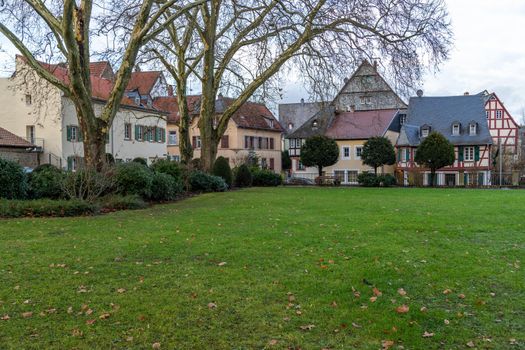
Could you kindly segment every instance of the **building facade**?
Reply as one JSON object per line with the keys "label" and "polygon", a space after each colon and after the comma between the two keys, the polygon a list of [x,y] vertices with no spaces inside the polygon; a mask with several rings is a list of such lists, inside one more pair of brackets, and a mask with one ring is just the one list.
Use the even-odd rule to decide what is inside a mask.
{"label": "building facade", "polygon": [[[83,153],[82,138],[74,106],[71,100],[63,96],[61,91],[37,76],[35,72],[20,58],[17,58],[16,73],[10,78],[0,79],[0,104],[6,107],[0,110],[0,125],[17,135],[32,139],[41,149],[40,162],[52,164],[65,169],[75,170],[82,163]],[[167,126],[166,119],[167,113],[141,105],[137,105],[130,98],[124,98],[110,129],[106,149],[118,161],[129,161],[136,157],[143,157],[150,162],[158,158],[166,158],[166,134]],[[112,74],[105,64],[94,63],[95,68],[104,67],[98,70],[94,69],[95,75],[92,76],[93,104],[96,113],[100,113],[112,87],[112,80],[100,77],[96,74],[108,76]],[[42,65],[60,79],[66,79],[68,73],[66,69],[59,65]]]}

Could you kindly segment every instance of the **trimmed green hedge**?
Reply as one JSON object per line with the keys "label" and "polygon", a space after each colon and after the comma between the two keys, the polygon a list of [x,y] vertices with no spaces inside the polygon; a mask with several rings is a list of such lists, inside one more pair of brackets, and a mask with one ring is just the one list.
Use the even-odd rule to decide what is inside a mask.
{"label": "trimmed green hedge", "polygon": [[121,196],[119,195],[111,195],[101,198],[99,202],[101,207],[105,210],[130,210],[143,209],[149,206],[140,196],[136,195]]}
{"label": "trimmed green hedge", "polygon": [[262,170],[257,170],[252,172],[252,186],[262,186],[266,187],[279,186],[282,184],[282,180],[281,176],[277,174],[270,170],[260,169]]}
{"label": "trimmed green hedge", "polygon": [[7,218],[30,217],[62,217],[75,216],[92,215],[99,212],[99,207],[98,205],[79,200],[61,200],[39,199],[37,200],[0,200],[0,218]]}

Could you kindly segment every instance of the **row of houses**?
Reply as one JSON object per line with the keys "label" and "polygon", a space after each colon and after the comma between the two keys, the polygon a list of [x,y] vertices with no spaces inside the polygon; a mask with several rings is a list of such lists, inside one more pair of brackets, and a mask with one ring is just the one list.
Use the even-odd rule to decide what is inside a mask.
{"label": "row of houses", "polygon": [[324,135],[335,139],[340,149],[340,157],[336,164],[325,169],[325,174],[338,177],[343,184],[356,184],[359,173],[374,170],[363,164],[360,157],[364,143],[371,137],[385,136],[395,145],[396,161],[395,165],[382,167],[383,173],[395,174],[399,183],[406,185],[430,185],[430,171],[419,166],[414,160],[418,146],[433,130],[443,134],[455,147],[456,160],[452,166],[441,169],[437,174],[434,184],[444,186],[490,185],[496,168],[510,170],[519,160],[521,151],[520,142],[520,128],[496,94],[486,91],[473,95],[466,93],[460,96],[426,97],[421,90],[406,105],[378,72],[377,65],[364,61],[333,100],[327,103],[306,103],[288,104],[279,106],[280,119],[286,131],[284,146],[292,158],[291,176],[303,178],[316,176],[316,169],[304,167],[300,161],[300,149],[305,140],[314,135]]}
{"label": "row of houses", "polygon": [[[76,170],[82,162],[83,156],[82,136],[73,103],[69,98],[64,97],[61,91],[36,75],[22,57],[17,57],[15,73],[9,78],[0,79],[0,151],[0,157],[14,160],[27,167],[33,168],[40,164],[49,163],[68,170]],[[158,159],[166,158],[180,160],[178,124],[179,120],[177,99],[173,94],[172,86],[168,85],[162,71],[135,71],[132,75],[119,109],[109,132],[106,150],[118,162],[127,162],[138,157],[144,158],[150,163]],[[219,146],[218,155],[226,157],[232,166],[242,163],[251,152],[255,152],[262,166],[281,172],[282,127],[270,110],[263,104],[246,102],[231,119]],[[109,62],[94,62],[90,65],[93,103],[96,113],[100,113],[113,87],[114,73]],[[200,96],[187,96],[192,121],[190,132],[195,157],[200,158],[201,139],[198,126]],[[59,64],[53,65],[42,63],[43,67],[64,82],[68,81],[67,67]],[[216,102],[216,114],[221,114],[233,100],[220,95]]]}

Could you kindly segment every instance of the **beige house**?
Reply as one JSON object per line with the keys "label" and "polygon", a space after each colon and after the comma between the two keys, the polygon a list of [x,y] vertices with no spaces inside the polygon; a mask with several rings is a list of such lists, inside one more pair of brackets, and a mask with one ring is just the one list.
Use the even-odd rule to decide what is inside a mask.
{"label": "beige house", "polygon": [[[0,103],[3,107],[0,111],[0,126],[38,146],[41,152],[40,163],[49,163],[67,169],[74,170],[82,163],[83,153],[83,145],[75,109],[71,100],[63,96],[61,91],[36,75],[34,71],[19,57],[16,63],[16,70],[12,77],[0,79]],[[143,157],[149,161],[166,156],[166,145],[167,113],[158,110],[125,97],[110,129],[106,150],[118,161],[129,161],[136,157]],[[108,63],[97,62],[92,64],[93,68],[92,81],[94,110],[100,113],[112,87],[112,71]],[[59,79],[67,80],[68,70],[60,65],[41,64]]]}
{"label": "beige house", "polygon": [[[261,167],[280,173],[282,169],[281,162],[281,137],[283,130],[280,124],[265,105],[247,101],[234,115],[230,120],[226,131],[220,142],[218,150],[218,156],[222,156],[228,159],[231,167],[237,166],[245,162],[250,152],[255,152],[259,160]],[[157,108],[171,111],[168,126],[168,155],[173,159],[180,160],[178,119],[177,102],[175,97],[156,98],[154,104]],[[200,96],[189,96],[188,101],[190,112],[193,116],[190,132],[194,153],[194,158],[200,158],[201,139],[198,124],[198,107]],[[216,104],[216,110],[218,114],[225,110],[234,100],[219,95]]]}

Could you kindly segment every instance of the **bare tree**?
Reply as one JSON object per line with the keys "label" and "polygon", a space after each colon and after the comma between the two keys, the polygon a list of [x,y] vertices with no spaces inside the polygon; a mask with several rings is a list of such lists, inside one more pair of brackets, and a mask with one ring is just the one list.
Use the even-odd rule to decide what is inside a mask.
{"label": "bare tree", "polygon": [[[263,98],[275,92],[275,79],[277,72],[285,72],[299,75],[307,83],[312,93],[322,98],[332,94],[341,80],[364,58],[380,57],[400,90],[407,91],[420,79],[423,68],[430,66],[435,67],[447,57],[452,35],[449,28],[448,15],[443,0],[356,0],[340,1],[318,0],[269,0],[257,1],[211,0],[183,18],[198,36],[198,43],[192,45],[193,52],[184,56],[201,60],[200,64],[185,64],[180,66],[191,67],[195,77],[201,81],[202,90],[199,125],[202,141],[202,160],[204,169],[211,169],[216,156],[218,144],[232,116],[247,100],[255,95]],[[217,119],[215,104],[216,96],[223,91],[233,94],[236,98]],[[176,46],[174,41],[166,41],[164,45]],[[185,58],[173,55],[174,62]]]}
{"label": "bare tree", "polygon": [[[127,22],[127,26],[112,28],[126,38],[120,58],[120,66],[116,74],[110,94],[100,115],[96,115],[92,102],[92,91],[90,69],[90,59],[92,54],[91,41],[94,31],[92,27],[94,5],[104,8],[105,2],[95,3],[91,0],[5,0],[0,2],[0,31],[20,52],[29,66],[42,78],[62,91],[74,104],[83,136],[84,154],[86,165],[102,169],[105,158],[105,138],[118,110],[133,69],[140,47],[164,29],[164,27],[192,8],[207,0],[196,0],[192,2],[181,0],[166,0],[162,1],[150,0],[136,1],[116,15]],[[62,67],[67,68],[67,80],[58,78],[48,67],[40,62],[44,57],[47,62],[60,62]],[[164,15],[169,10],[169,16]],[[105,25],[103,20],[100,25]]]}

